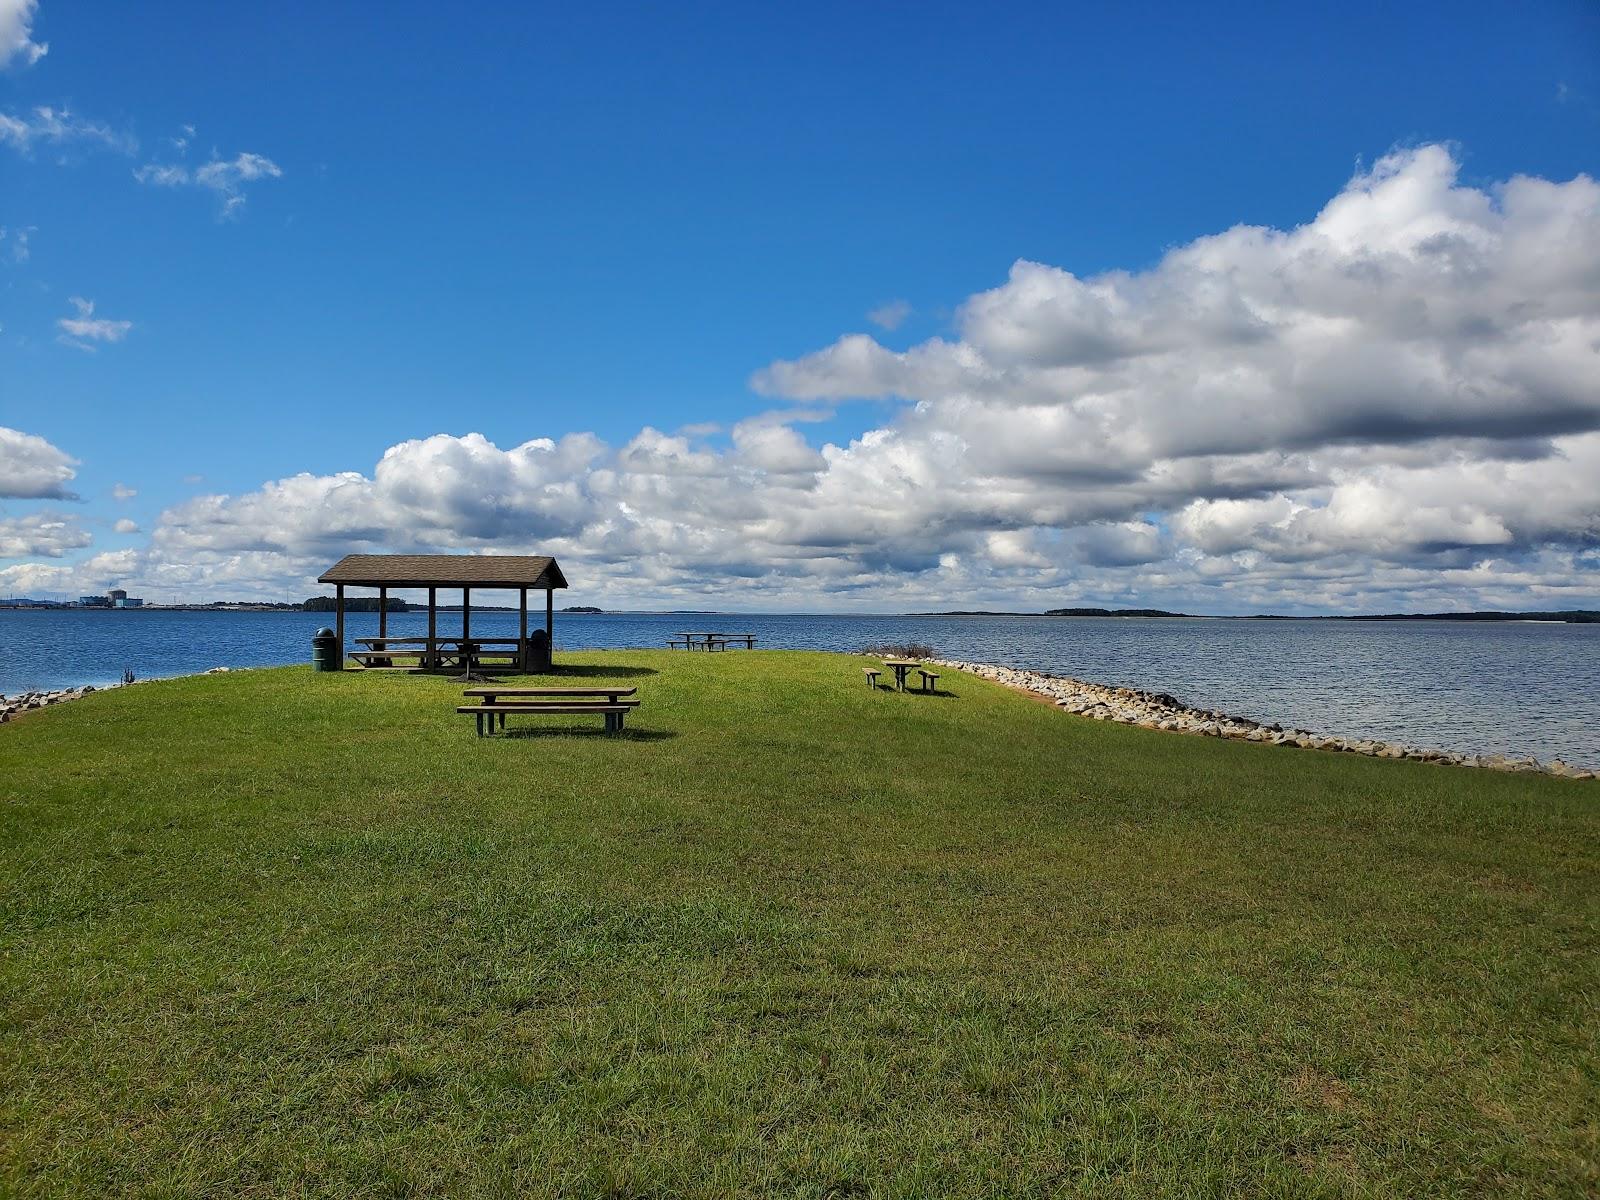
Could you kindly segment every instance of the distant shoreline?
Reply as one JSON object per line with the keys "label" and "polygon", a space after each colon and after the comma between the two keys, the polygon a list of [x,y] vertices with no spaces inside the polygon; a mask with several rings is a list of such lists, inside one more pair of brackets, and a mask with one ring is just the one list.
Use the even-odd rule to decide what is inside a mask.
{"label": "distant shoreline", "polygon": [[[952,610],[904,613],[798,613],[729,612],[710,610],[605,610],[587,607],[554,610],[556,616],[632,616],[760,617],[779,616],[888,618],[964,617],[985,618],[1006,617],[1061,618],[1181,619],[1217,621],[1311,621],[1400,622],[1428,621],[1493,623],[1600,624],[1600,610],[1563,610],[1512,612],[1487,611],[1422,613],[1299,615],[1277,614],[1198,614],[1152,609],[1114,609],[1082,608],[1038,611]],[[60,612],[133,613],[146,612],[332,614],[324,610],[282,604],[176,605],[147,604],[134,608],[107,608],[64,605],[16,605],[0,603],[0,612]],[[473,605],[473,613],[514,613],[520,610],[513,606]],[[390,609],[390,616],[427,612],[423,606]],[[437,605],[438,613],[462,612],[462,605]],[[376,607],[347,609],[347,615],[375,613]]]}
{"label": "distant shoreline", "polygon": [[987,610],[957,610],[903,614],[909,617],[1015,617],[1161,619],[1235,620],[1244,621],[1354,621],[1361,622],[1416,621],[1577,624],[1600,623],[1600,610],[1568,610],[1533,612],[1470,612],[1296,615],[1276,614],[1195,614],[1156,610],[1071,609],[1039,612],[1011,612]]}

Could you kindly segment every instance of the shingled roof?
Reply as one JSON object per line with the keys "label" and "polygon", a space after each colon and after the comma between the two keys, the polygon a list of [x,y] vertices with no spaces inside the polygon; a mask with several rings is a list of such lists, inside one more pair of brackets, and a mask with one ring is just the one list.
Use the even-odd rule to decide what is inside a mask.
{"label": "shingled roof", "polygon": [[346,556],[319,577],[318,582],[372,587],[521,588],[552,590],[569,586],[555,560],[547,556],[507,555],[387,555],[353,554]]}

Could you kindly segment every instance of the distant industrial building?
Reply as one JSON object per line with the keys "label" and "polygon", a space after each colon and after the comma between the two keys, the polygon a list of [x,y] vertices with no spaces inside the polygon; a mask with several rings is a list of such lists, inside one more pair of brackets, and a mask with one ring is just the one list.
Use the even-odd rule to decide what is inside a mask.
{"label": "distant industrial building", "polygon": [[141,598],[130,597],[124,589],[113,589],[103,595],[79,596],[76,607],[85,608],[115,608],[122,609],[143,607],[145,601]]}

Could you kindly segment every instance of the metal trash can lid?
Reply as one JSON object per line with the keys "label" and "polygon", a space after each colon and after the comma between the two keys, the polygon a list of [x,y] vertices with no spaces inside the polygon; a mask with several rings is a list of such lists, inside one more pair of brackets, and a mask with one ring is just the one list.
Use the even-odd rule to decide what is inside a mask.
{"label": "metal trash can lid", "polygon": [[326,627],[317,630],[313,637],[314,639],[327,638],[333,638],[337,636],[334,630]]}

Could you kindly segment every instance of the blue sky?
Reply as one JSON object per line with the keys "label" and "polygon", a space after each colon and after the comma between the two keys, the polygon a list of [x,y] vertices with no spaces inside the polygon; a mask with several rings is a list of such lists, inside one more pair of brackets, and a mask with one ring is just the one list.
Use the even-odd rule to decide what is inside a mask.
{"label": "blue sky", "polygon": [[[70,488],[0,502],[12,522],[47,511],[70,518],[72,538],[0,560],[59,572],[13,572],[11,584],[89,586],[88,574],[58,573],[116,551],[115,572],[148,589],[296,591],[306,562],[353,539],[393,545],[415,530],[343,526],[280,545],[251,532],[232,547],[213,528],[180,564],[158,531],[199,522],[194,497],[252,495],[272,480],[373,473],[385,450],[413,439],[480,434],[498,449],[588,432],[616,452],[648,426],[725,462],[734,425],[791,404],[801,416],[782,425],[813,451],[898,425],[912,401],[935,405],[966,396],[845,384],[752,387],[752,376],[866,333],[893,355],[930,343],[963,345],[962,306],[1005,283],[1019,259],[1092,280],[1107,271],[1152,272],[1170,250],[1238,226],[1301,227],[1391,151],[1445,146],[1455,187],[1489,193],[1518,175],[1565,183],[1600,166],[1600,9],[1590,3],[1362,5],[805,6],[786,13],[745,5],[555,7],[319,4],[141,6],[0,0],[25,23],[27,44],[0,73],[0,111],[32,129],[0,147],[0,422],[74,459]],[[1224,609],[1227,600],[1152,563],[1144,585],[1118,556],[1052,558],[1047,546],[1136,520],[1169,538],[1182,503],[1156,496],[1116,514],[998,516],[975,507],[926,517],[947,533],[902,555],[907,537],[890,528],[782,538],[730,580],[774,570],[754,603],[781,608],[788,562],[848,541],[855,574],[840,577],[840,604],[891,603],[899,592],[862,583],[875,570],[961,595],[1163,596]],[[728,515],[673,504],[677,535],[596,558],[610,600],[672,599],[660,582],[695,559],[681,544],[729,533]],[[605,514],[506,522],[455,503],[433,540],[487,550],[576,538]],[[946,553],[971,558],[971,534],[1031,540],[1056,575],[934,583],[924,573]],[[1513,535],[1519,554],[1564,547],[1578,594],[1594,590],[1582,502],[1563,537]],[[1296,498],[1285,478],[1237,494],[1199,489],[1183,503]],[[200,557],[266,553],[258,570],[199,571]],[[1503,416],[1430,429],[1429,436],[1507,432]],[[1419,541],[1457,569],[1472,540]],[[1531,437],[1582,434],[1586,421],[1532,422]],[[130,322],[73,338],[62,320]],[[657,564],[631,588],[623,562],[638,555]],[[39,123],[38,108],[71,115],[59,137]],[[1478,599],[1469,586],[1441,584],[1434,595]],[[1474,460],[1523,462],[1528,446]],[[1286,434],[1283,454],[1311,444]]]}

